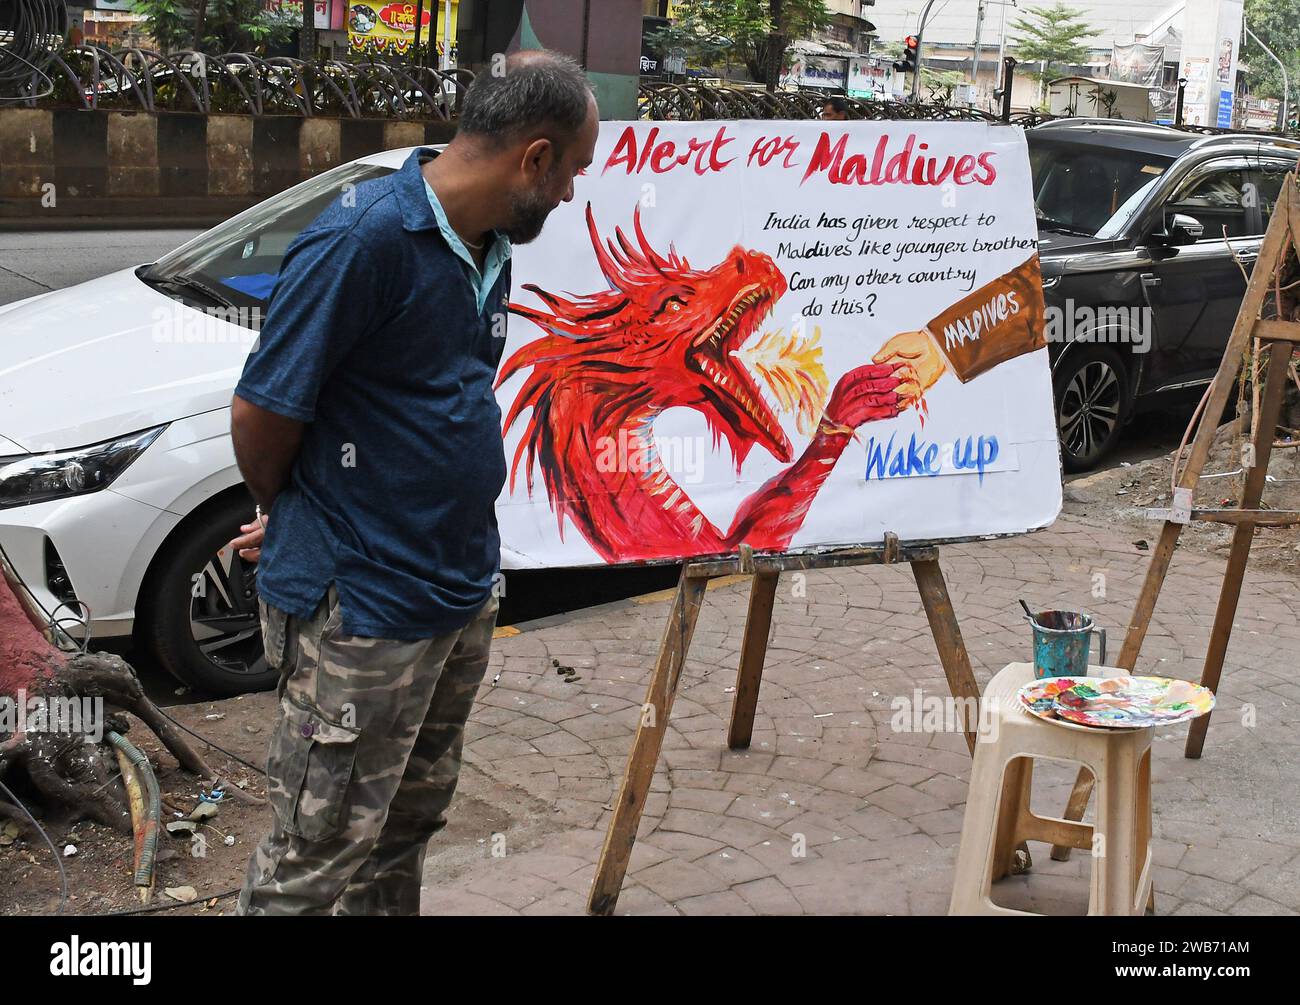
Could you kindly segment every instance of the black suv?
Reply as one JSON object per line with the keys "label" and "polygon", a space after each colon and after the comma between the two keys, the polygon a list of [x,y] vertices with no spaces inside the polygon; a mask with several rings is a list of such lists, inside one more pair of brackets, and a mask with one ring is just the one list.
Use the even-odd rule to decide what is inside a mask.
{"label": "black suv", "polygon": [[1167,403],[1174,395],[1199,395],[1216,372],[1245,290],[1245,277],[1256,258],[1284,176],[1300,161],[1300,143],[1273,136],[1234,134],[1206,136],[1161,126],[1107,119],[1062,119],[1027,130],[1039,233],[1049,346],[1063,463],[1068,472],[1093,467],[1115,444],[1125,424],[1142,411]]}

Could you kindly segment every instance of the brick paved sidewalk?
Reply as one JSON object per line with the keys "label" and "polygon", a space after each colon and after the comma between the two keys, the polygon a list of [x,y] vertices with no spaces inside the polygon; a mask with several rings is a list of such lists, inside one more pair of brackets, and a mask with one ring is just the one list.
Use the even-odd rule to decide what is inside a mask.
{"label": "brick paved sidewalk", "polygon": [[[618,910],[619,914],[933,914],[946,912],[971,763],[960,734],[893,731],[894,698],[948,694],[909,568],[905,565],[807,573],[803,597],[782,577],[751,750],[731,753],[724,745],[749,590],[744,582],[724,582],[707,594]],[[487,801],[508,824],[475,840],[452,828],[430,848],[423,913],[581,914],[663,628],[669,600],[656,597],[609,606],[496,641],[492,667],[469,726],[460,799]],[[1181,757],[1186,726],[1157,732],[1153,767],[1157,914],[1295,914],[1300,906],[1300,575],[1250,570],[1203,759]],[[943,566],[980,686],[1006,663],[1029,658],[1029,633],[1016,598],[1037,606],[1086,608],[1110,631],[1115,654],[1149,555],[1107,529],[1064,517],[1053,528],[1035,535],[942,549]],[[1185,551],[1176,556],[1137,670],[1197,680],[1222,576],[1223,560]],[[1052,863],[1045,845],[1031,844],[1035,869],[995,885],[995,900],[1046,913],[1081,913],[1086,909],[1088,857]],[[1046,766],[1035,772],[1034,809],[1055,815],[1063,809],[1074,771]],[[566,684],[551,660],[574,667],[582,680]]]}

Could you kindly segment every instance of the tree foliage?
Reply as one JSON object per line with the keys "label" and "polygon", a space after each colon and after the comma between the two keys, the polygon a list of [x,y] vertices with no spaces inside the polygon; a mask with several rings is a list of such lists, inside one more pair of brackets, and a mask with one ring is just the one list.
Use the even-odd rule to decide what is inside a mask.
{"label": "tree foliage", "polygon": [[143,15],[148,33],[164,53],[191,47],[193,40],[195,12],[190,5],[176,0],[134,0],[134,12]]}
{"label": "tree foliage", "polygon": [[1019,36],[1015,46],[1017,58],[1027,64],[1023,70],[1031,76],[1050,79],[1061,74],[1052,68],[1085,63],[1088,57],[1088,48],[1083,42],[1098,35],[1098,30],[1086,22],[1086,11],[1068,6],[1058,0],[1053,6],[1036,6],[1027,8],[1026,13],[1013,21],[1011,27]]}
{"label": "tree foliage", "polygon": [[672,24],[651,35],[651,43],[662,52],[681,50],[690,62],[703,66],[717,66],[730,61],[742,62],[755,81],[766,81],[771,41],[774,28],[787,45],[791,40],[808,37],[828,23],[831,16],[823,0],[780,0],[778,20],[773,18],[774,0],[683,0],[675,6],[676,15]]}
{"label": "tree foliage", "polygon": [[[1300,19],[1297,15],[1295,0],[1246,0],[1245,17],[1250,28],[1286,65],[1291,91],[1289,98],[1291,117],[1295,116],[1297,97],[1300,92]],[[1282,98],[1282,74],[1277,64],[1248,36],[1241,58],[1248,68],[1247,79],[1251,93],[1259,97]]]}
{"label": "tree foliage", "polygon": [[163,52],[194,48],[211,53],[256,52],[285,43],[299,26],[304,15],[301,4],[287,4],[277,10],[266,10],[262,0],[205,0],[200,38],[194,38],[199,26],[199,3],[179,0],[134,0],[135,11],[145,16],[147,30]]}

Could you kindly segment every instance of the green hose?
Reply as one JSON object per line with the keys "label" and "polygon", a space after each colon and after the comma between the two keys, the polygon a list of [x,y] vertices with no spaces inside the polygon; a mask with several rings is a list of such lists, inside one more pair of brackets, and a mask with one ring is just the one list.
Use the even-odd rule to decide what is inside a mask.
{"label": "green hose", "polygon": [[161,821],[161,797],[158,783],[146,756],[120,734],[110,730],[107,735],[109,742],[123,753],[131,764],[139,769],[147,790],[147,819],[139,866],[136,871],[134,882],[136,886],[146,887],[151,886]]}

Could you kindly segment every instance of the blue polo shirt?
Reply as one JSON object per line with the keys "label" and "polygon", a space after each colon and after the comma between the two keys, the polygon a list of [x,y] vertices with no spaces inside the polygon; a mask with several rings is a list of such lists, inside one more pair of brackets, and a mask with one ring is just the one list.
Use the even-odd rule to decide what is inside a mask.
{"label": "blue polo shirt", "polygon": [[337,587],[345,634],[412,641],[463,628],[488,598],[499,566],[499,540],[494,507],[506,475],[500,413],[492,386],[502,351],[510,276],[508,243],[494,236],[492,279],[480,296],[460,249],[453,248],[437,217],[419,166],[437,153],[422,147],[393,175],[363,183],[328,207],[288,247],[255,350],[250,355],[235,393],[252,404],[307,424],[289,484],[273,504],[258,572],[258,590],[266,602],[298,617],[309,618],[332,581]]}
{"label": "blue polo shirt", "polygon": [[494,239],[486,250],[483,273],[481,273],[469,250],[451,225],[436,193],[425,181],[425,191],[441,232],[451,249],[465,264],[466,273],[474,290],[479,312],[483,310],[497,277],[512,254],[511,245],[505,237],[494,232]]}

